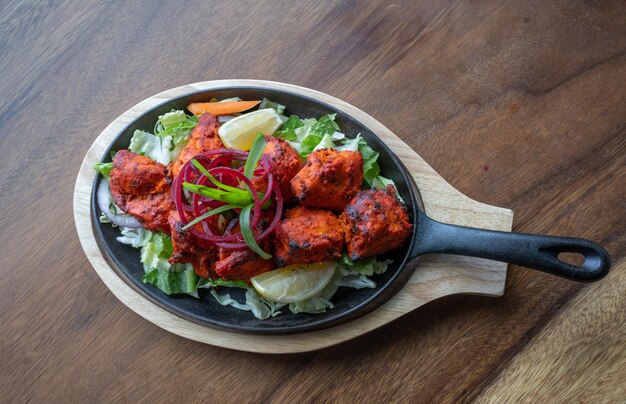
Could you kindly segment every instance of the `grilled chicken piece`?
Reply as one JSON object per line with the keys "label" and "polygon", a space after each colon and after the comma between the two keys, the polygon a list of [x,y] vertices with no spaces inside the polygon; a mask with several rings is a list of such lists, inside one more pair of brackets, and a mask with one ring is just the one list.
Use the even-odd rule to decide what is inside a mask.
{"label": "grilled chicken piece", "polygon": [[200,153],[225,147],[218,135],[219,122],[215,116],[209,113],[205,113],[200,117],[197,125],[191,132],[188,143],[181,151],[177,160],[172,165],[172,177],[176,178],[182,167],[186,162],[195,156]]}
{"label": "grilled chicken piece", "polygon": [[[214,244],[195,235],[187,230],[183,230],[184,225],[180,220],[179,214],[175,210],[170,213],[168,220],[171,231],[171,235],[173,250],[172,256],[169,260],[170,263],[191,263],[196,274],[203,278],[215,277],[214,265],[217,260],[218,253],[218,249]],[[201,224],[197,224],[195,228],[202,232]]]}
{"label": "grilled chicken piece", "polygon": [[303,206],[331,210],[338,213],[342,212],[349,201],[360,189],[363,178],[363,158],[359,152],[351,151],[339,151],[332,149],[321,149],[311,153],[307,158],[305,165],[291,181],[292,190]]}
{"label": "grilled chicken piece", "polygon": [[[271,163],[270,170],[279,186],[283,199],[287,201],[293,198],[290,182],[293,177],[299,172],[302,167],[302,161],[296,150],[292,148],[286,140],[272,136],[265,136],[266,144],[263,154],[269,157]],[[256,189],[260,192],[265,192],[267,187],[267,182],[266,177],[253,177],[252,181]]]}
{"label": "grilled chicken piece", "polygon": [[110,174],[110,188],[113,201],[125,212],[134,216],[143,224],[146,229],[153,231],[159,231],[170,235],[170,228],[168,222],[168,214],[175,208],[171,196],[170,179],[167,175],[165,166],[146,157],[124,150],[117,152],[113,160],[113,167]]}
{"label": "grilled chicken piece", "polygon": [[[220,248],[219,253],[219,260],[215,265],[215,271],[218,276],[224,279],[231,280],[243,280],[247,282],[252,277],[268,271],[274,270],[276,266],[274,259],[265,260],[256,253],[248,248],[240,250],[236,250]],[[271,218],[264,212],[257,226],[257,231],[267,227]],[[273,247],[269,237],[260,242],[259,245],[265,252],[271,253]],[[238,223],[233,229],[227,231],[226,234],[239,234],[241,230]]]}
{"label": "grilled chicken piece", "polygon": [[378,255],[403,246],[410,235],[412,230],[406,208],[395,195],[395,188],[390,184],[385,190],[367,190],[359,192],[349,203],[340,218],[346,230],[346,242],[348,254],[351,260],[355,261],[365,258]]}
{"label": "grilled chicken piece", "polygon": [[278,266],[300,263],[317,263],[340,258],[344,242],[344,230],[339,220],[332,212],[298,206],[286,212],[286,218],[279,223],[274,232],[276,246],[275,253]]}

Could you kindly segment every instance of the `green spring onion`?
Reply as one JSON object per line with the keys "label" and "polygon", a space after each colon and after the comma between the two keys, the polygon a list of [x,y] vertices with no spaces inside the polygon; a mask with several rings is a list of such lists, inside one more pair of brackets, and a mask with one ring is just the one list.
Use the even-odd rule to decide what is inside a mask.
{"label": "green spring onion", "polygon": [[250,205],[243,207],[240,213],[239,220],[240,227],[243,238],[245,242],[251,250],[255,252],[264,259],[270,259],[272,256],[263,251],[257,243],[254,236],[251,226],[250,220],[251,210],[254,205]]}
{"label": "green spring onion", "polygon": [[225,205],[211,210],[207,212],[202,215],[197,217],[182,228],[184,231],[188,228],[193,226],[203,220],[209,217],[225,212],[229,210],[238,207],[234,205]]}

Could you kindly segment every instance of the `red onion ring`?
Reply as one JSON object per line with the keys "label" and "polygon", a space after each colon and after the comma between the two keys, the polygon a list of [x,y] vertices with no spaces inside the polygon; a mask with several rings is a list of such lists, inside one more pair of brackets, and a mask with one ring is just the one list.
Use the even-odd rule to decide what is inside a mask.
{"label": "red onion ring", "polygon": [[[249,153],[244,151],[232,149],[221,149],[200,153],[193,158],[205,167],[209,173],[225,184],[236,187],[245,184],[250,191],[253,201],[253,216],[251,220],[251,225],[254,230],[260,220],[262,206],[268,202],[273,193],[276,199],[276,205],[273,219],[268,227],[255,237],[255,240],[260,241],[266,238],[275,228],[282,216],[283,200],[279,187],[270,170],[271,165],[267,155],[262,155],[259,161],[259,165],[254,171],[253,175],[267,176],[267,187],[264,197],[260,199],[256,188],[250,179],[243,174],[244,166],[236,169],[230,167],[234,161],[245,161]],[[198,185],[203,185],[216,188],[215,184],[207,183],[208,179],[191,163],[191,158],[183,166],[172,184],[172,197],[181,221],[185,225],[190,222],[187,214],[197,217],[207,212],[207,209],[225,205],[225,203],[193,193],[188,200],[185,196],[182,185],[183,182],[192,182]],[[212,217],[201,221],[203,232],[193,226],[188,230],[198,237],[214,243],[218,246],[231,249],[243,249],[249,247],[244,242],[241,234],[222,236],[215,235],[208,226],[208,222],[216,219]],[[232,220],[229,228],[236,222]]]}

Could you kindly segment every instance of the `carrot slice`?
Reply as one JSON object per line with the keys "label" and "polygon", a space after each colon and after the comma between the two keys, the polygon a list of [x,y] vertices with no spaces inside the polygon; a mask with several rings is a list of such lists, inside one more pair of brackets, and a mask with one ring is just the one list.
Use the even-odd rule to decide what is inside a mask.
{"label": "carrot slice", "polygon": [[195,115],[200,115],[204,113],[210,113],[216,116],[224,115],[228,115],[245,111],[259,104],[261,101],[237,101],[235,102],[212,102],[192,103],[187,106],[187,109]]}

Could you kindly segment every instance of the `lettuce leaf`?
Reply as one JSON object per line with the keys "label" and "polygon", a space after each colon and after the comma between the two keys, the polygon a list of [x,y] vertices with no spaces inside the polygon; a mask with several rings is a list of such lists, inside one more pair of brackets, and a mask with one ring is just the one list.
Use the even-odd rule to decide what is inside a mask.
{"label": "lettuce leaf", "polygon": [[154,269],[158,269],[164,271],[169,270],[171,266],[168,261],[173,252],[172,242],[170,237],[162,233],[152,233],[150,238],[141,249],[141,261],[144,267],[144,271],[147,273]]}
{"label": "lettuce leaf", "polygon": [[249,305],[240,303],[235,300],[231,298],[230,294],[226,294],[222,295],[215,290],[211,290],[211,294],[220,305],[225,306],[230,306],[240,310],[248,311],[252,310]]}
{"label": "lettuce leaf", "polygon": [[173,145],[176,147],[182,147],[186,145],[191,131],[197,126],[198,120],[198,116],[188,116],[181,110],[172,110],[172,111],[160,116],[159,117],[154,129],[154,132],[156,136],[163,138],[171,136]]}
{"label": "lettuce leaf", "polygon": [[219,304],[236,308],[240,310],[251,311],[254,316],[259,319],[266,319],[281,314],[280,309],[286,305],[270,301],[261,296],[252,288],[247,288],[246,295],[245,294],[246,302],[242,304],[231,297],[230,294],[219,294],[216,290],[211,290],[211,294]]}
{"label": "lettuce leaf", "polygon": [[339,125],[335,122],[336,114],[329,114],[322,116],[319,120],[311,119],[304,120],[304,126],[295,131],[298,140],[300,140],[300,148],[299,153],[304,158],[309,155],[324,138],[327,135],[332,136],[335,132],[339,131]]}
{"label": "lettuce leaf", "polygon": [[319,142],[314,148],[313,150],[323,149],[328,148],[334,148],[335,146],[334,141],[333,143],[332,135],[326,134],[325,134],[321,140]]}
{"label": "lettuce leaf", "polygon": [[134,153],[141,154],[165,165],[169,164],[173,160],[170,152],[174,149],[173,144],[173,140],[171,136],[162,137],[156,136],[144,131],[136,130],[133,135],[130,142],[129,150]]}
{"label": "lettuce leaf", "polygon": [[282,115],[285,109],[285,106],[281,104],[272,101],[266,98],[263,98],[262,102],[260,104],[258,109],[260,110],[262,109],[266,109],[270,108],[276,110],[277,113]]}
{"label": "lettuce leaf", "polygon": [[295,115],[291,115],[281,126],[274,134],[274,136],[282,138],[288,141],[294,141],[298,139],[296,135],[295,130],[305,125],[299,118],[299,117]]}
{"label": "lettuce leaf", "polygon": [[188,294],[197,298],[199,297],[197,292],[198,288],[198,278],[190,264],[174,264],[182,269],[178,271],[174,270],[164,270],[154,269],[144,275],[142,279],[144,283],[152,284],[157,287],[165,293],[169,295],[176,294]]}
{"label": "lettuce leaf", "polygon": [[335,274],[327,286],[317,295],[303,301],[289,304],[289,308],[292,313],[308,313],[315,314],[324,312],[328,309],[334,308],[333,304],[330,300],[340,286],[336,283],[343,277],[339,271],[335,271]]}
{"label": "lettuce leaf", "polygon": [[356,275],[360,275],[371,276],[375,274],[381,274],[385,272],[392,260],[387,260],[383,261],[379,260],[375,257],[370,258],[357,262],[351,260],[346,253],[343,253],[338,266],[339,271],[345,276]]}
{"label": "lettuce leaf", "polygon": [[122,227],[121,232],[122,236],[116,238],[117,241],[123,244],[130,245],[135,248],[140,248],[146,245],[149,241],[153,233],[143,228],[137,228],[139,229]]}
{"label": "lettuce leaf", "polygon": [[103,175],[104,178],[109,179],[110,175],[110,171],[112,170],[113,165],[112,161],[108,163],[97,163],[93,165],[94,170],[98,172]]}
{"label": "lettuce leaf", "polygon": [[280,309],[284,307],[284,304],[277,303],[264,298],[253,288],[249,288],[246,292],[246,304],[251,310],[254,316],[259,319],[266,319],[281,314]]}
{"label": "lettuce leaf", "polygon": [[183,147],[187,144],[189,136],[191,132],[198,122],[198,117],[186,115],[182,110],[173,110],[161,116],[160,115],[154,129],[155,134],[140,130],[135,131],[129,145],[129,150],[134,153],[141,154],[154,160],[162,164],[166,165],[175,160]]}

